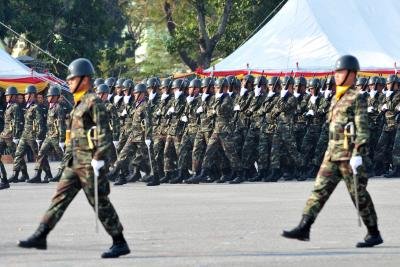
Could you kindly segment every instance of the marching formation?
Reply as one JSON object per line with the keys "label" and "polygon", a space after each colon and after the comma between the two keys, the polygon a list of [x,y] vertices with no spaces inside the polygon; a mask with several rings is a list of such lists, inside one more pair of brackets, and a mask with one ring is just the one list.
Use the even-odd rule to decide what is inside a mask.
{"label": "marching formation", "polygon": [[[280,179],[300,181],[315,177],[320,166],[329,140],[337,137],[329,136],[329,123],[326,118],[337,87],[333,76],[323,79],[286,76],[282,78],[248,75],[239,80],[234,75],[220,78],[207,77],[203,79],[161,79],[153,77],[136,84],[130,79],[98,78],[93,83],[94,90],[106,107],[107,113],[102,119],[107,120],[112,132],[112,145],[108,152],[109,164],[107,178],[119,186],[129,182],[144,181],[150,186],[166,183],[226,183],[236,184],[246,181],[276,182]],[[59,87],[51,86],[47,93],[47,102],[31,84],[25,91],[25,100],[15,87],[7,88],[1,115],[0,153],[14,155],[13,173],[8,179],[4,166],[0,162],[1,176],[1,189],[8,188],[10,183],[23,182],[34,183],[58,181],[67,163],[72,155],[65,145],[67,124],[72,105],[61,93]],[[382,77],[358,78],[356,85],[357,91],[366,98],[368,105],[368,126],[371,134],[365,159],[368,176],[381,175],[388,177],[400,176],[400,106],[399,79],[393,74],[386,79]],[[47,156],[51,150],[64,156],[57,173],[53,178]],[[29,178],[24,157],[29,146],[36,161],[34,177]]]}

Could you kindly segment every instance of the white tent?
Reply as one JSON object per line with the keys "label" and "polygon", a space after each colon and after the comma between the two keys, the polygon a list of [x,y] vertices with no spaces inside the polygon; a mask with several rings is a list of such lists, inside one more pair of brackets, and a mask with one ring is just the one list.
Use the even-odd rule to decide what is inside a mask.
{"label": "white tent", "polygon": [[17,60],[11,57],[7,52],[0,48],[0,78],[12,78],[31,77],[32,75],[32,71],[26,66]]}
{"label": "white tent", "polygon": [[[363,70],[380,72],[389,71],[394,71],[395,62],[400,63],[400,29],[399,25],[400,17],[400,0],[289,0],[279,12],[262,28],[250,39],[230,55],[214,66],[216,72],[220,71],[225,72],[245,70],[248,63],[250,70],[271,72],[276,71],[293,71],[316,72],[331,71],[333,64],[338,57],[345,54],[351,54],[357,57]],[[211,72],[211,68],[204,72]]]}

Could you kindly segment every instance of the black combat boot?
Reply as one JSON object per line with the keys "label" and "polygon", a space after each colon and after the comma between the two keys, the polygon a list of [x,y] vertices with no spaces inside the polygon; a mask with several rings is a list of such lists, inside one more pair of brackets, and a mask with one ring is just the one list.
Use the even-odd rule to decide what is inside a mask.
{"label": "black combat boot", "polygon": [[51,182],[58,182],[60,179],[62,175],[63,171],[62,169],[58,169],[58,171],[56,175],[57,176],[53,176],[55,177],[49,180]]}
{"label": "black combat boot", "polygon": [[34,233],[33,235],[28,238],[29,239],[19,241],[18,246],[24,248],[26,248],[47,249],[47,243],[46,239],[49,232],[50,232],[50,228],[47,224],[41,223],[38,228]]}
{"label": "black combat boot", "polygon": [[112,169],[106,174],[106,178],[110,181],[112,182],[116,181],[117,177],[118,179],[118,175],[120,172],[120,168],[117,166],[116,166]]}
{"label": "black combat boot", "polygon": [[3,177],[1,179],[0,186],[0,190],[9,188],[10,186],[8,181],[7,178]]}
{"label": "black combat boot", "polygon": [[310,229],[315,219],[308,215],[303,215],[303,216],[298,226],[293,229],[290,231],[283,231],[282,236],[286,238],[295,239],[297,239],[303,241],[309,241]]}
{"label": "black combat boot", "polygon": [[400,166],[394,166],[392,170],[387,174],[384,175],[385,178],[389,178],[400,177]]}
{"label": "black combat boot", "polygon": [[155,174],[149,178],[149,182],[145,185],[150,186],[156,186],[160,185],[159,176]]}
{"label": "black combat boot", "polygon": [[130,251],[129,247],[122,234],[112,237],[113,239],[113,244],[110,248],[110,249],[105,252],[100,256],[103,258],[116,258],[120,256],[125,255],[130,253]]}
{"label": "black combat boot", "polygon": [[31,178],[29,178],[29,173],[28,175],[27,169],[22,169],[21,172],[21,177],[19,181],[27,181]]}
{"label": "black combat boot", "polygon": [[170,181],[173,177],[173,171],[166,171],[165,174],[165,176],[160,179],[160,183],[169,183]]}
{"label": "black combat boot", "polygon": [[275,169],[277,168],[273,169],[272,168],[270,175],[263,180],[265,182],[276,182],[280,179],[281,175],[280,169]]}
{"label": "black combat boot", "polygon": [[186,168],[181,168],[180,170],[179,168],[178,176],[170,180],[170,184],[179,184],[183,182],[185,180],[190,176],[190,174]]}
{"label": "black combat boot", "polygon": [[33,177],[26,182],[28,183],[41,183],[41,176],[42,170],[40,169],[38,170],[36,170],[34,177]]}
{"label": "black combat boot", "polygon": [[267,170],[265,169],[259,169],[257,175],[249,179],[250,182],[258,182],[263,180],[267,175]]}
{"label": "black combat boot", "polygon": [[246,170],[244,171],[236,171],[236,176],[233,180],[229,181],[229,184],[239,184],[245,181],[244,177],[247,172]]}
{"label": "black combat boot", "polygon": [[356,245],[356,247],[361,248],[368,247],[372,247],[383,243],[383,240],[381,236],[377,226],[372,226],[374,227],[367,227],[368,229],[368,233],[365,237],[363,242],[358,242]]}
{"label": "black combat boot", "polygon": [[200,174],[198,175],[193,175],[190,179],[186,180],[186,183],[191,184],[198,184],[207,180],[209,172],[209,170],[202,168]]}
{"label": "black combat boot", "polygon": [[18,183],[19,181],[18,182],[19,171],[14,170],[12,175],[8,180],[9,183]]}
{"label": "black combat boot", "polygon": [[222,172],[222,176],[215,182],[220,183],[225,183],[233,180],[234,179],[233,174],[233,172],[229,169],[223,169]]}
{"label": "black combat boot", "polygon": [[141,180],[141,176],[140,169],[137,167],[135,167],[134,170],[134,172],[127,177],[127,182],[129,183],[133,183],[139,181],[140,178]]}
{"label": "black combat boot", "polygon": [[122,172],[116,179],[114,183],[115,186],[118,186],[123,185],[127,183],[127,179],[126,178],[128,174],[127,172]]}
{"label": "black combat boot", "polygon": [[45,171],[45,176],[42,181],[42,183],[49,183],[49,180],[50,182],[53,178],[52,174],[50,169],[46,170]]}

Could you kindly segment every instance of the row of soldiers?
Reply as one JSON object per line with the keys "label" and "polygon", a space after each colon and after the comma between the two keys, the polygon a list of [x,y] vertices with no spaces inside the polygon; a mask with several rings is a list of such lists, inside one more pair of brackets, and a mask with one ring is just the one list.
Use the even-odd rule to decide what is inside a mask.
{"label": "row of soldiers", "polygon": [[[163,80],[153,77],[135,85],[131,79],[98,78],[94,82],[94,90],[106,106],[110,128],[113,134],[112,146],[107,167],[109,179],[119,185],[140,180],[146,181],[149,186],[170,183],[228,182],[233,184],[249,181],[275,182],[282,178],[286,180],[302,180],[315,177],[323,158],[329,139],[336,138],[329,136],[326,118],[336,87],[333,76],[325,79],[297,77],[286,76],[282,79],[276,76],[270,78],[248,74],[241,81],[234,76],[215,79],[211,77],[190,80],[167,78]],[[8,87],[5,93],[4,121],[0,136],[0,152],[3,156],[7,149],[14,155],[13,175],[7,180],[4,165],[0,162],[1,178],[1,188],[9,188],[9,182],[27,181],[31,183],[58,181],[66,165],[72,156],[70,151],[65,151],[66,123],[72,104],[62,97],[59,87],[53,86],[48,90],[47,103],[38,95],[35,86],[27,86],[25,93],[25,101],[18,101],[18,93],[15,87]],[[383,77],[359,78],[356,84],[357,90],[367,98],[369,124],[371,136],[365,161],[370,176],[383,175],[390,177],[400,176],[400,135],[397,131],[400,120],[400,102],[399,79],[394,75],[390,75],[387,80]],[[50,149],[64,155],[56,177],[52,176],[48,160]],[[36,158],[35,175],[29,179],[24,156],[29,146]],[[42,170],[46,175],[41,178]],[[142,179],[141,172],[146,174]]]}

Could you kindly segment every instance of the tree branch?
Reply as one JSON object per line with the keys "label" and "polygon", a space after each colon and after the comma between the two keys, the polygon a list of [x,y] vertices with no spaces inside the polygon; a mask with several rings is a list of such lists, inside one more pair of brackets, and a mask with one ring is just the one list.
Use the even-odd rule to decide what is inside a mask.
{"label": "tree branch", "polygon": [[214,36],[211,39],[213,49],[224,33],[225,32],[228,21],[229,16],[233,5],[232,0],[226,0],[226,2],[223,13],[221,16],[219,23],[218,29]]}
{"label": "tree branch", "polygon": [[201,52],[204,53],[210,48],[210,40],[206,27],[205,19],[205,15],[206,9],[205,11],[204,1],[199,0],[195,0],[195,7],[197,11],[197,18],[200,35],[199,43]]}

